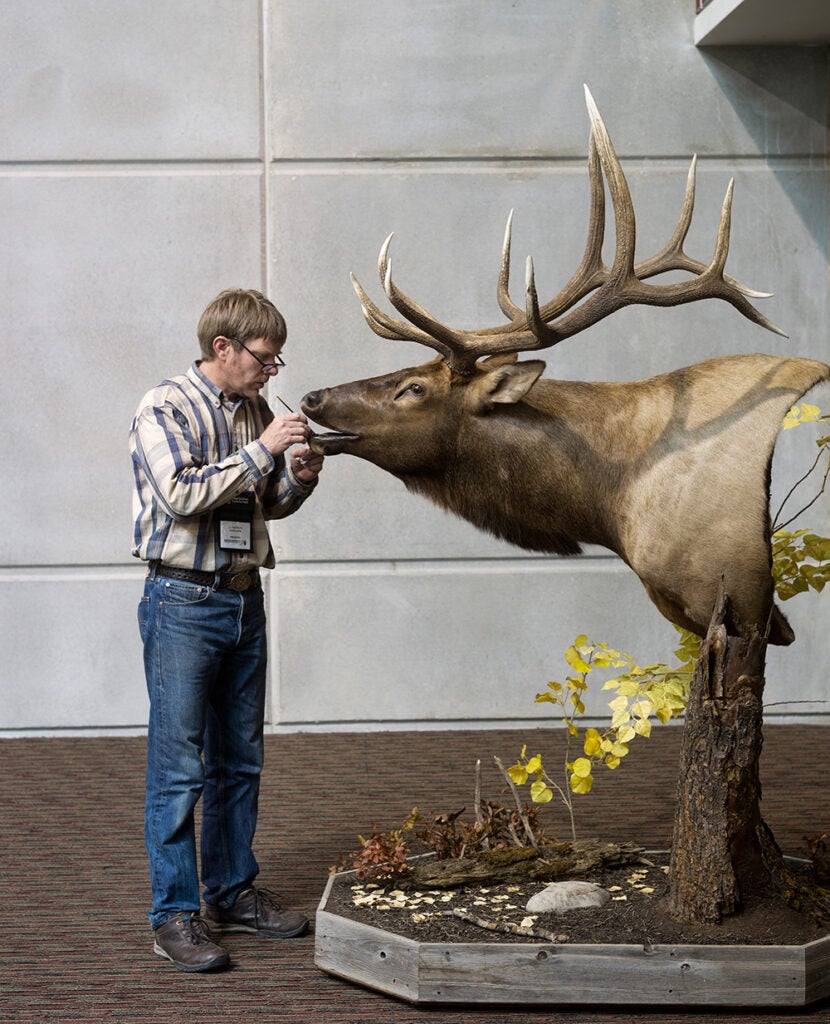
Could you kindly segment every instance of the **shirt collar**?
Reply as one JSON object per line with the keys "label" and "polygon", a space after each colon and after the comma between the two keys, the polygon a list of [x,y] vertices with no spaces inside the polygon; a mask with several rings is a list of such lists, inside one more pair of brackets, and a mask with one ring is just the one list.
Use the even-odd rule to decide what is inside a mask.
{"label": "shirt collar", "polygon": [[187,372],[188,378],[206,395],[209,401],[218,408],[225,403],[233,410],[242,402],[247,400],[243,398],[234,403],[227,398],[222,390],[217,387],[200,369],[201,360],[196,360]]}

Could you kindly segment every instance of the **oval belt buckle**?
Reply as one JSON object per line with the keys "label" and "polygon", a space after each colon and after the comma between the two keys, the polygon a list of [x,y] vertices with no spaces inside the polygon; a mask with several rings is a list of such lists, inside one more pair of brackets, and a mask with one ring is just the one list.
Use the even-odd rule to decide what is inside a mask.
{"label": "oval belt buckle", "polygon": [[241,593],[249,589],[253,582],[253,573],[249,571],[245,571],[237,574],[232,577],[228,585],[233,591]]}

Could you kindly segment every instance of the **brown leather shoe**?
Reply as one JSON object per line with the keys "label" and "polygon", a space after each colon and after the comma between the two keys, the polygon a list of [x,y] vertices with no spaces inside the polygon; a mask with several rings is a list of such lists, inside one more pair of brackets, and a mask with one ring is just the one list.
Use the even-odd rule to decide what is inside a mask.
{"label": "brown leather shoe", "polygon": [[228,954],[222,947],[213,942],[209,928],[197,913],[185,912],[174,916],[154,931],[154,952],[172,962],[177,969],[187,972],[202,972],[226,967],[230,963]]}
{"label": "brown leather shoe", "polygon": [[299,936],[307,931],[309,923],[308,919],[300,913],[285,910],[281,907],[273,893],[266,889],[251,887],[241,893],[232,907],[226,909],[216,906],[207,906],[205,910],[205,918],[211,929],[219,933],[238,932],[252,933],[265,936],[285,938]]}

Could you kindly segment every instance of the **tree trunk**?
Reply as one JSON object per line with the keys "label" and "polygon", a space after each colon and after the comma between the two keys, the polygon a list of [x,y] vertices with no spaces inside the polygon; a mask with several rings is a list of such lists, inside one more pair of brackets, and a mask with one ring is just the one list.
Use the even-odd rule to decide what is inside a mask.
{"label": "tree trunk", "polygon": [[765,864],[762,843],[771,838],[761,819],[759,763],[762,744],[762,716],[766,638],[753,626],[737,637],[728,627],[728,598],[721,592],[696,666],[684,726],[670,869],[672,915],[680,921],[717,923],[739,909],[742,898],[751,893],[770,893],[776,889]]}

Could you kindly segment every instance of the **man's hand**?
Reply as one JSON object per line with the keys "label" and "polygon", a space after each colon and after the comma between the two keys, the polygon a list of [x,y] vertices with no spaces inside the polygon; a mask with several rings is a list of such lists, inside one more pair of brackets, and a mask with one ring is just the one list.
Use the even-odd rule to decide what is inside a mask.
{"label": "man's hand", "polygon": [[315,453],[308,447],[296,449],[291,454],[291,464],[294,475],[301,481],[305,483],[311,483],[318,475],[322,467],[324,459],[323,455]]}
{"label": "man's hand", "polygon": [[282,416],[275,417],[259,437],[260,441],[273,456],[280,455],[293,445],[302,444],[307,440],[309,432],[306,417],[300,413],[293,413]]}

